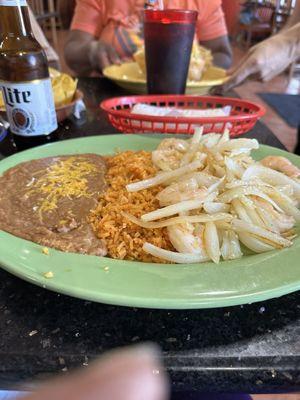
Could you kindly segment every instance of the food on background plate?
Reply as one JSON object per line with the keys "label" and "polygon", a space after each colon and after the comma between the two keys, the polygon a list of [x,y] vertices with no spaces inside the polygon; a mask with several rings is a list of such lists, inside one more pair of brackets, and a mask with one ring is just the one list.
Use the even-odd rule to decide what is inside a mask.
{"label": "food on background plate", "polygon": [[[212,56],[211,51],[202,46],[198,44],[197,40],[194,40],[192,48],[191,57],[188,75],[188,81],[200,81],[204,72],[208,70],[213,64],[213,60]],[[140,47],[134,55],[134,59],[139,66],[142,73],[146,78],[146,71],[145,52],[144,47]],[[176,62],[176,60],[173,61]]]}
{"label": "food on background plate", "polygon": [[197,41],[198,40],[194,40],[191,54],[191,58],[190,63],[188,75],[188,80],[193,81],[200,81],[202,77],[204,72],[208,70],[213,64],[213,59],[211,51],[202,46],[201,47]]}
{"label": "food on background plate", "polygon": [[[73,101],[74,97],[77,87],[77,80],[72,78],[70,75],[63,73],[52,68],[49,68],[49,72],[51,80],[54,99],[55,107],[58,108],[71,103]],[[0,92],[0,108],[4,109],[5,107],[3,99],[2,92]]]}
{"label": "food on background plate", "polygon": [[144,46],[141,46],[133,55],[134,60],[135,60],[139,67],[144,77],[146,77],[146,66],[145,55],[145,51]]}
{"label": "food on background plate", "polygon": [[263,165],[272,169],[279,170],[277,171],[282,172],[286,175],[292,178],[299,178],[300,176],[300,169],[295,166],[287,159],[285,157],[275,156],[267,156],[261,161],[262,165]]}
{"label": "food on background plate", "polygon": [[[109,257],[147,262],[196,263],[207,261],[233,260],[242,257],[249,249],[256,253],[278,250],[291,246],[296,235],[295,226],[300,220],[299,204],[300,200],[300,170],[284,157],[270,156],[258,162],[251,157],[251,152],[260,146],[255,139],[230,139],[227,129],[222,135],[213,133],[202,136],[203,128],[197,128],[192,138],[188,140],[173,138],[163,139],[155,151],[126,151],[107,156],[85,155],[59,157],[30,161],[6,171],[0,180],[0,228],[16,235],[50,247],[89,254],[105,254]],[[57,247],[57,238],[63,238],[64,246]],[[84,209],[79,219],[73,216]],[[50,235],[43,236],[46,230]]]}
{"label": "food on background plate", "polygon": [[106,244],[96,237],[87,221],[88,214],[97,204],[98,198],[105,188],[104,176],[106,169],[106,163],[102,156],[92,154],[77,155],[43,158],[22,163],[6,171],[0,178],[0,228],[12,234],[48,247],[52,247],[64,251],[98,255],[106,255]]}

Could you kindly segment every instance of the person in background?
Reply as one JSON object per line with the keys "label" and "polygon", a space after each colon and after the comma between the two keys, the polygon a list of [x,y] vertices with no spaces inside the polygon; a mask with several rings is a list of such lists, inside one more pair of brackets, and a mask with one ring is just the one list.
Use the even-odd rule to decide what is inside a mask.
{"label": "person in background", "polygon": [[[94,72],[101,72],[103,68],[111,64],[118,64],[123,59],[131,58],[133,54],[143,42],[141,37],[142,27],[142,13],[144,6],[144,1],[138,0],[78,0],[70,31],[65,47],[65,57],[69,67],[81,76],[88,75]],[[221,67],[227,68],[231,66],[232,55],[225,22],[220,0],[164,0],[165,8],[186,9],[193,9],[199,11],[196,33],[199,43],[211,50],[214,58],[214,63]]]}
{"label": "person in background", "polygon": [[249,78],[258,79],[264,81],[268,81],[281,73],[294,61],[300,58],[300,0],[298,0],[293,13],[286,24],[280,32],[252,47],[240,62],[235,67],[228,71],[229,79],[223,87],[223,91],[228,90],[240,84],[245,80]]}

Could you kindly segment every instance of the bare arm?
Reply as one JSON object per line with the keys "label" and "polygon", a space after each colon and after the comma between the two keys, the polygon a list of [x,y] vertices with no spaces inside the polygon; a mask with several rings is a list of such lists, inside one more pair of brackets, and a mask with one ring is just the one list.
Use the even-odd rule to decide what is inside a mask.
{"label": "bare arm", "polygon": [[228,81],[223,87],[225,91],[241,83],[248,78],[254,78],[264,81],[268,81],[285,70],[293,61],[300,57],[300,0],[297,0],[294,12],[289,19],[286,24],[280,32],[273,36],[252,47],[238,65],[229,72],[230,77]]}
{"label": "bare arm", "polygon": [[215,65],[226,69],[230,67],[232,62],[232,53],[231,48],[227,34],[216,39],[201,42],[201,45],[211,50],[213,57],[214,63]]}
{"label": "bare arm", "polygon": [[231,75],[229,80],[224,86],[224,91],[242,83],[246,78],[254,78],[264,81],[268,81],[285,70],[293,61],[300,57],[300,22],[290,28],[282,30],[279,33],[251,48],[245,56],[236,67],[229,72]]}
{"label": "bare arm", "polygon": [[66,42],[64,51],[67,64],[73,70],[80,76],[87,76],[93,71],[100,71],[107,66],[111,64],[118,64],[120,61],[119,57],[113,47],[105,43],[98,40],[90,34],[79,30],[72,30],[69,34]]}

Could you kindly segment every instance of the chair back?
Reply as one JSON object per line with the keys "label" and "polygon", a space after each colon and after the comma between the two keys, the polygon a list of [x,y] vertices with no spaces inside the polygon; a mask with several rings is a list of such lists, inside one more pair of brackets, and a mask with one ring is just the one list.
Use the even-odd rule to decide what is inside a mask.
{"label": "chair back", "polygon": [[273,33],[275,33],[281,29],[285,24],[292,13],[295,7],[296,3],[297,0],[277,0],[277,5],[276,10],[274,16],[274,26]]}
{"label": "chair back", "polygon": [[44,1],[42,0],[28,0],[28,4],[29,4],[32,10],[35,15],[43,15],[45,12]]}
{"label": "chair back", "polygon": [[277,5],[277,1],[273,1],[257,1],[255,7],[255,15],[258,21],[262,23],[270,23],[272,22]]}

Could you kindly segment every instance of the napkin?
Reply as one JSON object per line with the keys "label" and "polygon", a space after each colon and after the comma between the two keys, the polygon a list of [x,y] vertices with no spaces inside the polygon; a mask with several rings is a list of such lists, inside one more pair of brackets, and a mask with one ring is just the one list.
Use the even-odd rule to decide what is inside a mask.
{"label": "napkin", "polygon": [[199,118],[222,117],[230,116],[231,111],[231,106],[226,106],[222,108],[210,109],[186,109],[166,107],[161,107],[140,103],[133,106],[131,113],[135,114],[152,116],[165,117],[163,116],[170,117],[176,117]]}

